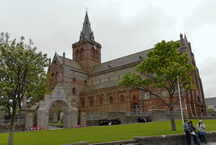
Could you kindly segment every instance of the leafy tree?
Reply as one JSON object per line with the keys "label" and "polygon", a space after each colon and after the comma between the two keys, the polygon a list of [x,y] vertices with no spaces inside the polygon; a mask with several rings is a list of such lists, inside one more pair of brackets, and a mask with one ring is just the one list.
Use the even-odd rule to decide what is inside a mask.
{"label": "leafy tree", "polygon": [[147,57],[141,63],[137,65],[136,73],[130,73],[124,76],[120,83],[122,85],[134,87],[138,88],[150,93],[153,96],[161,100],[161,102],[168,108],[171,124],[171,128],[173,131],[176,130],[176,126],[174,116],[173,114],[175,105],[179,102],[178,98],[176,94],[178,86],[178,81],[181,82],[181,88],[185,90],[192,89],[191,80],[192,80],[191,73],[194,67],[190,62],[189,64],[189,59],[186,53],[178,51],[181,46],[179,42],[170,41],[168,42],[164,41],[156,44],[154,48],[148,53]]}
{"label": "leafy tree", "polygon": [[15,120],[17,112],[24,108],[26,103],[32,103],[39,98],[44,95],[47,89],[46,76],[45,67],[47,67],[49,61],[46,55],[36,51],[36,47],[33,47],[33,43],[32,43],[31,39],[27,45],[23,36],[19,42],[15,41],[17,40],[10,41],[8,33],[1,33],[0,44],[0,105],[6,108],[7,112],[10,116],[10,128],[8,140],[8,145],[13,145],[14,132],[15,128]]}

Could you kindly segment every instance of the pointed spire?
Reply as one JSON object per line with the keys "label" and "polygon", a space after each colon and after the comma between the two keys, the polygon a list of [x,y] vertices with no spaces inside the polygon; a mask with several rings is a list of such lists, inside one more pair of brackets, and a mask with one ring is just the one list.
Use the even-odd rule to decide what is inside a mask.
{"label": "pointed spire", "polygon": [[183,38],[183,34],[181,32],[180,34],[180,40],[184,39]]}
{"label": "pointed spire", "polygon": [[184,35],[184,39],[186,42],[187,44],[188,40],[187,42],[187,37],[185,33]]}
{"label": "pointed spire", "polygon": [[89,20],[87,11],[86,10],[85,20],[84,18],[83,26],[80,36],[80,40],[83,40],[94,41],[94,36],[92,31],[91,28]]}
{"label": "pointed spire", "polygon": [[180,33],[180,41],[183,46],[184,44],[184,40],[183,35],[184,34]]}

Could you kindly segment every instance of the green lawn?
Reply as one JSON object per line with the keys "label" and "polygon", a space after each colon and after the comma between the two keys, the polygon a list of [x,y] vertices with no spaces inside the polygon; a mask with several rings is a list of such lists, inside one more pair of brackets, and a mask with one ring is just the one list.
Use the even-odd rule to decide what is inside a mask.
{"label": "green lawn", "polygon": [[[15,136],[15,145],[59,145],[77,142],[82,141],[87,141],[92,143],[101,142],[107,142],[115,140],[118,140],[131,139],[135,136],[155,136],[165,134],[170,134],[183,133],[182,125],[180,121],[177,121],[177,131],[175,132],[170,131],[170,126],[169,122],[158,122],[142,124],[134,124],[124,125],[97,127],[76,128],[72,129],[65,129],[53,131],[39,131],[29,132],[17,133]],[[208,131],[216,131],[216,120],[205,120],[206,125]],[[6,145],[7,143],[7,134],[0,134],[0,145]]]}

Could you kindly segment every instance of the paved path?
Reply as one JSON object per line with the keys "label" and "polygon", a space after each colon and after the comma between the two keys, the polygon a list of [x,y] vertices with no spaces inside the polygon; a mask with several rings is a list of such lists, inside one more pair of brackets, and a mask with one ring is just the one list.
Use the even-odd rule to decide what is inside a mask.
{"label": "paved path", "polygon": [[210,143],[207,145],[216,145],[216,143]]}
{"label": "paved path", "polygon": [[55,126],[48,126],[48,130],[57,130],[62,129],[64,128],[60,128]]}

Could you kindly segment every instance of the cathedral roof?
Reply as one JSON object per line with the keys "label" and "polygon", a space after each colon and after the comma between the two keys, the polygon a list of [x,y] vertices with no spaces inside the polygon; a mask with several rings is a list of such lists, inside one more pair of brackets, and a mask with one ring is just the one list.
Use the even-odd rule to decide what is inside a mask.
{"label": "cathedral roof", "polygon": [[82,70],[82,68],[77,62],[72,60],[68,58],[66,58],[62,56],[61,56],[56,53],[55,56],[62,65],[63,63],[64,68],[70,68],[71,71],[77,71],[82,73],[86,73]]}
{"label": "cathedral roof", "polygon": [[147,57],[148,52],[152,50],[153,49],[150,49],[146,50],[139,52],[126,56],[122,57],[109,61],[108,61],[96,66],[94,69],[93,73],[97,73],[95,74],[102,72],[107,71],[113,68],[119,67],[131,64],[136,64],[143,60],[143,59]]}

